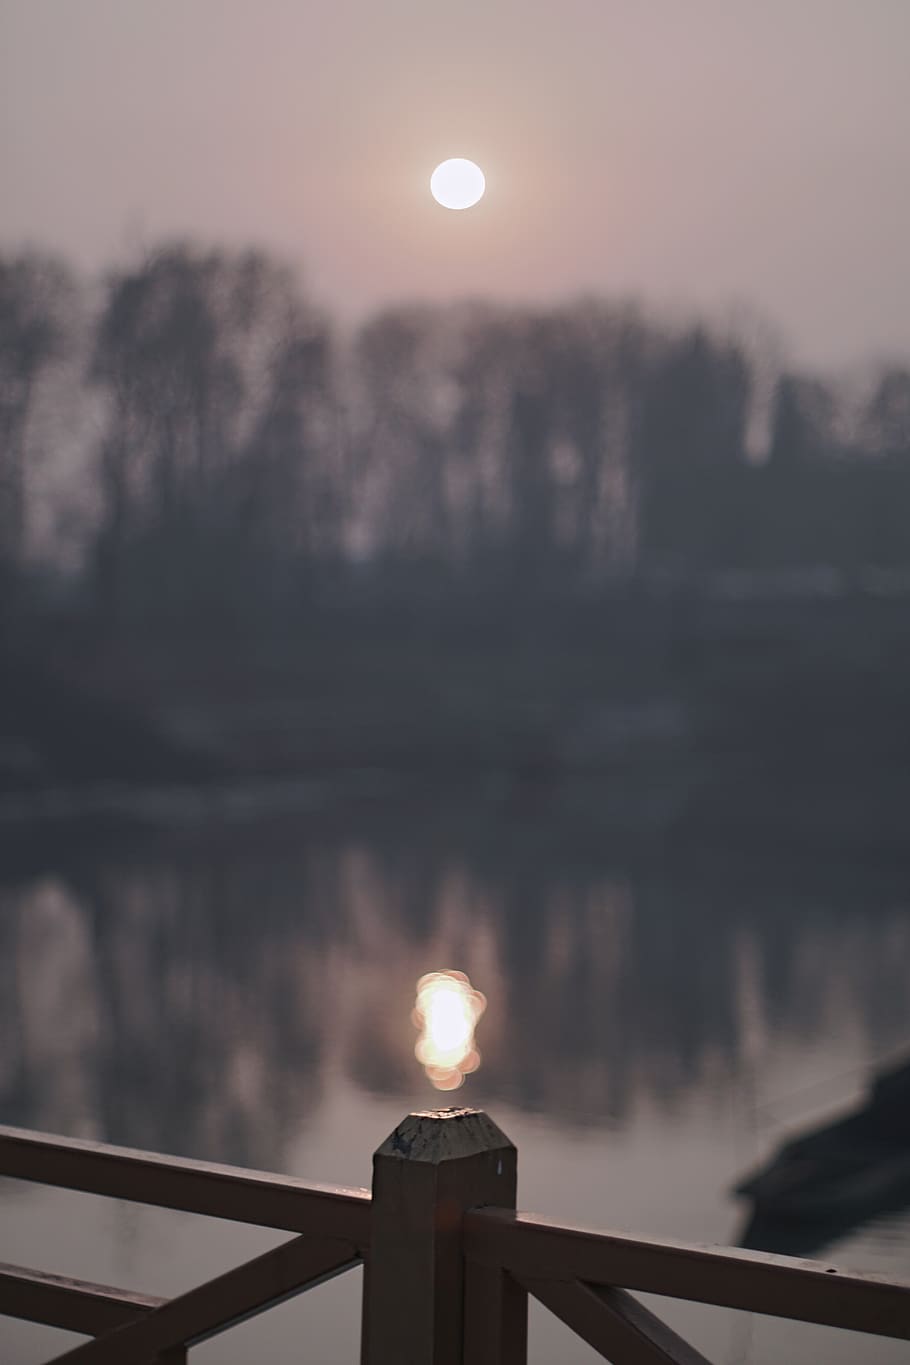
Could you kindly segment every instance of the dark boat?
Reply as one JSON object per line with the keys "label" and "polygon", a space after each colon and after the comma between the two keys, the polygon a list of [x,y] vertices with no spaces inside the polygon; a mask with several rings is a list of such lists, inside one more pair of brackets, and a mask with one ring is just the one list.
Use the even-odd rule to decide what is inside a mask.
{"label": "dark boat", "polygon": [[735,1193],[752,1201],[752,1214],[739,1243],[748,1248],[797,1254],[815,1251],[873,1217],[910,1206],[910,1060],[878,1074],[864,1103],[828,1124],[788,1141],[770,1162],[736,1186]]}

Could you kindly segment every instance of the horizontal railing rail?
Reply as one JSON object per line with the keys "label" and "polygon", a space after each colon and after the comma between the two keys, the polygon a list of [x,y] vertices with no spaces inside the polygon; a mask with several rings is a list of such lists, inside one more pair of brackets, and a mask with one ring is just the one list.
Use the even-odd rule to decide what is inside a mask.
{"label": "horizontal railing rail", "polygon": [[15,1266],[0,1265],[0,1313],[60,1327],[93,1338],[55,1357],[60,1365],[184,1365],[187,1349],[266,1309],[364,1263],[363,1365],[526,1365],[528,1294],[542,1303],[614,1365],[708,1365],[704,1357],[633,1296],[640,1292],[910,1341],[910,1284],[780,1256],[593,1231],[515,1211],[516,1149],[484,1114],[471,1110],[446,1110],[407,1117],[375,1154],[372,1192],[305,1182],[263,1173],[0,1126],[0,1176],[297,1233],[288,1241],[171,1299],[156,1298]]}
{"label": "horizontal railing rail", "polygon": [[369,1244],[371,1195],[366,1190],[314,1184],[272,1174],[0,1126],[0,1176],[13,1178],[291,1232],[342,1237],[362,1250]]}
{"label": "horizontal railing rail", "polygon": [[910,1341],[910,1285],[807,1261],[758,1252],[655,1240],[562,1225],[535,1215],[496,1209],[469,1210],[464,1219],[466,1257],[482,1265],[499,1267],[523,1282],[567,1281],[632,1290]]}
{"label": "horizontal railing rail", "polygon": [[90,1336],[97,1336],[142,1319],[164,1304],[167,1300],[66,1277],[52,1275],[18,1266],[0,1264],[0,1315],[18,1318]]}

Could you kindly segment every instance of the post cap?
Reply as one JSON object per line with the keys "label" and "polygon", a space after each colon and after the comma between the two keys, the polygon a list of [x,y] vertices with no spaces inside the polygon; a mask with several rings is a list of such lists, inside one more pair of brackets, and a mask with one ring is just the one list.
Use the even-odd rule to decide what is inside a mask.
{"label": "post cap", "polygon": [[445,1108],[433,1110],[415,1111],[405,1117],[376,1151],[375,1157],[388,1157],[434,1164],[500,1150],[514,1150],[514,1145],[484,1111],[470,1108]]}

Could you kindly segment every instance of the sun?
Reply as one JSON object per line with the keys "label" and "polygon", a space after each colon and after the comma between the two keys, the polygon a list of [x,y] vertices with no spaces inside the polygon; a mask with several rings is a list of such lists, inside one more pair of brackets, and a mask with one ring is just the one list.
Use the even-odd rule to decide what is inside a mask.
{"label": "sun", "polygon": [[464,158],[451,158],[438,165],[430,177],[430,190],[435,200],[446,209],[461,210],[471,208],[479,202],[485,191],[485,177],[480,167],[473,162]]}

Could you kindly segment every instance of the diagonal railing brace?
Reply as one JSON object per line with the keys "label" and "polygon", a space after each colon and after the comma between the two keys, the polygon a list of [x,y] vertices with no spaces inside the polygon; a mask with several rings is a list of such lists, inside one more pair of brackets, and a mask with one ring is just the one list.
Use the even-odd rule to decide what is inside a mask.
{"label": "diagonal railing brace", "polygon": [[623,1290],[591,1285],[578,1281],[522,1278],[520,1282],[529,1292],[605,1358],[628,1365],[711,1365],[704,1357],[632,1296]]}
{"label": "diagonal railing brace", "polygon": [[302,1235],[171,1300],[147,1315],[143,1320],[122,1327],[56,1357],[51,1365],[118,1365],[151,1365],[161,1354],[173,1348],[194,1345],[286,1299],[311,1288],[357,1265],[362,1258],[352,1243],[334,1239],[314,1239]]}

